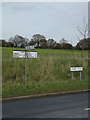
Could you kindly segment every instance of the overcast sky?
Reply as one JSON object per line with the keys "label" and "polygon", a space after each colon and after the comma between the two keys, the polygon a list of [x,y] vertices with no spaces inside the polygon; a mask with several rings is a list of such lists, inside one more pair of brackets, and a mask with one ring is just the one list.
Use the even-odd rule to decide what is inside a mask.
{"label": "overcast sky", "polygon": [[11,2],[13,3],[7,2],[9,3],[3,3],[2,8],[2,18],[3,24],[2,26],[3,38],[7,40],[11,37],[15,36],[17,34],[27,38],[31,39],[33,35],[38,33],[39,34],[43,35],[47,38],[46,39],[52,38],[56,41],[59,42],[63,37],[74,45],[78,42],[74,39],[74,37],[77,33],[77,29],[76,28],[78,25],[82,27],[83,25],[83,19],[85,15],[86,21],[88,18],[88,3],[78,2],[71,2],[73,3],[67,2],[68,3],[64,2],[65,3],[60,2],[52,3],[54,2],[45,3],[47,2],[43,3],[37,2],[38,3],[28,2]]}

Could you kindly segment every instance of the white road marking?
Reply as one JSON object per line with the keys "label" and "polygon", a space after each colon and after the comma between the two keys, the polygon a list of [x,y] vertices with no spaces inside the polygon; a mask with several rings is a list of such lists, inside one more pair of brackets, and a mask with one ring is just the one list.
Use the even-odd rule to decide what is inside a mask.
{"label": "white road marking", "polygon": [[90,108],[85,108],[85,110],[88,110],[86,111],[90,110]]}

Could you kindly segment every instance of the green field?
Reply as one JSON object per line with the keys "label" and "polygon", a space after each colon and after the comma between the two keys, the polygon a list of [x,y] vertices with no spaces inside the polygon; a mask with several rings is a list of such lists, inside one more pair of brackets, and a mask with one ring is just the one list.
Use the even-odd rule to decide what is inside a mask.
{"label": "green field", "polygon": [[[23,59],[17,59],[13,58],[13,50],[15,50],[18,48],[2,48],[2,96],[5,97],[9,97],[32,94],[48,93],[55,92],[68,91],[75,90],[88,89],[88,51],[84,51],[84,56],[82,59],[82,51],[68,50],[60,50],[42,49],[36,49],[34,50],[38,52],[38,59],[27,59],[27,81],[28,87],[26,87],[24,82],[25,80],[25,60]],[[70,68],[72,66],[76,67],[80,66],[83,65],[82,80],[79,80],[79,72],[74,72],[74,79],[72,82]],[[22,50],[24,49],[19,49],[19,48],[17,49]]]}

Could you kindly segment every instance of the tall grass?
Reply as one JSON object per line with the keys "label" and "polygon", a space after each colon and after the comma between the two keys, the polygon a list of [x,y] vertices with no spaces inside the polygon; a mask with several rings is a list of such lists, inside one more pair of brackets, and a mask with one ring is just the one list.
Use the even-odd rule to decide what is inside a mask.
{"label": "tall grass", "polygon": [[[3,97],[13,96],[17,95],[38,93],[45,92],[51,92],[63,90],[79,89],[86,89],[87,87],[88,71],[88,52],[86,51],[84,51],[83,65],[82,80],[82,84],[81,83],[81,81],[79,79],[79,72],[74,72],[74,85],[71,79],[70,67],[73,66],[77,66],[75,67],[81,66],[82,62],[81,51],[76,51],[62,50],[58,50],[36,49],[38,52],[38,58],[36,59],[27,59],[27,76],[28,88],[26,88],[24,84],[25,74],[25,60],[23,59],[17,59],[13,58],[13,48],[3,48],[2,51],[2,60],[3,58],[2,65],[2,73],[3,81],[2,79],[3,89]],[[80,86],[76,87],[72,87],[73,85],[77,86],[77,83],[82,85],[80,88]],[[15,92],[17,91],[17,88],[19,92]],[[83,83],[85,83],[86,81],[86,84],[83,84]],[[72,86],[70,87],[69,85],[70,85]],[[66,89],[65,87],[66,85]],[[60,88],[61,86],[61,90]],[[55,87],[56,86],[58,87]],[[20,92],[21,91],[23,92]],[[8,93],[5,93],[6,92]]]}

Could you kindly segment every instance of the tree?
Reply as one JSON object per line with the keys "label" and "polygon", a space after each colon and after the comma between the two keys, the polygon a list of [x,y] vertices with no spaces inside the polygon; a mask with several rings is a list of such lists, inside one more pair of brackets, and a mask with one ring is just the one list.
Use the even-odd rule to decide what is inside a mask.
{"label": "tree", "polygon": [[81,50],[82,50],[82,45],[84,50],[88,50],[88,44],[90,40],[88,38],[86,39],[81,40],[77,43],[76,48],[76,49]]}
{"label": "tree", "polygon": [[76,35],[76,39],[80,42],[76,45],[76,48],[80,48],[82,51],[81,55],[82,59],[82,63],[81,63],[83,67],[83,63],[84,53],[83,51],[87,45],[86,46],[87,41],[86,41],[88,37],[88,25],[84,16],[83,23],[83,27],[77,26],[78,35]]}
{"label": "tree", "polygon": [[31,39],[32,40],[28,42],[28,45],[34,45],[35,44],[33,40]]}
{"label": "tree", "polygon": [[61,47],[60,43],[56,43],[55,49],[61,49]]}
{"label": "tree", "polygon": [[44,39],[45,40],[46,40],[45,36],[39,34],[35,34],[35,36],[34,34],[31,40],[31,42],[32,40],[35,45],[35,47],[40,47],[40,40]]}
{"label": "tree", "polygon": [[41,39],[40,42],[40,48],[47,48],[47,43],[46,39]]}
{"label": "tree", "polygon": [[29,40],[27,38],[23,38],[22,36],[17,35],[15,36],[10,38],[9,41],[10,42],[12,43],[14,47],[25,47],[25,45],[27,45]]}
{"label": "tree", "polygon": [[10,42],[6,42],[6,47],[13,47],[13,44]]}
{"label": "tree", "polygon": [[[82,48],[82,51],[84,49],[85,46],[84,46],[85,44],[83,44],[83,43],[85,43],[85,42],[82,42],[82,40],[87,40],[88,37],[88,25],[86,21],[85,16],[83,20],[83,27],[77,26],[78,35],[75,36],[75,39],[78,40],[81,43],[77,45],[80,45],[79,48]],[[81,41],[81,42],[80,41]],[[82,44],[81,44],[82,43]]]}
{"label": "tree", "polygon": [[5,47],[6,46],[6,42],[3,38],[1,41],[0,39],[0,47]]}
{"label": "tree", "polygon": [[73,46],[71,44],[67,43],[66,42],[63,46],[63,49],[68,49],[72,50],[73,48]]}
{"label": "tree", "polygon": [[73,46],[69,43],[67,41],[67,39],[66,41],[63,37],[60,42],[61,48],[62,49],[73,49]]}
{"label": "tree", "polygon": [[64,39],[66,38],[62,38],[60,41],[60,44],[64,44],[68,42]]}
{"label": "tree", "polygon": [[61,49],[64,49],[64,47],[67,42],[65,39],[66,38],[62,38],[60,41]]}
{"label": "tree", "polygon": [[48,48],[55,48],[56,46],[56,41],[53,39],[48,39],[47,44]]}

